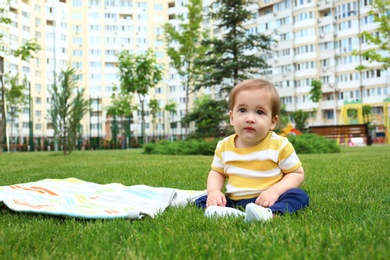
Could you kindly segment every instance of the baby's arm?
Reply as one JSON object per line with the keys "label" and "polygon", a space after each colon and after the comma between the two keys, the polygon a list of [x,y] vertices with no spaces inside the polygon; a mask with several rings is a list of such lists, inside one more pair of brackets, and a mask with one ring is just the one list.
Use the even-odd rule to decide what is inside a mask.
{"label": "baby's arm", "polygon": [[213,205],[222,206],[226,206],[226,200],[225,196],[221,191],[226,179],[223,175],[213,170],[212,169],[209,173],[207,183],[207,198],[206,205],[207,207]]}
{"label": "baby's arm", "polygon": [[293,188],[299,188],[302,184],[304,181],[304,170],[301,166],[298,169],[293,172],[287,174],[277,183],[268,189],[262,192],[257,199],[255,203],[263,207],[269,207],[273,205],[282,194],[289,190]]}

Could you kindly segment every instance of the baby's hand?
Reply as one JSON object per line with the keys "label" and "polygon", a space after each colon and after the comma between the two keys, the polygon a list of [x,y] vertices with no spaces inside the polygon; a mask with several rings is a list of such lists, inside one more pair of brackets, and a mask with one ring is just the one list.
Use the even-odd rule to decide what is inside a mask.
{"label": "baby's hand", "polygon": [[261,193],[256,200],[255,203],[263,207],[268,208],[273,205],[278,199],[280,195],[279,195],[274,189],[270,188]]}
{"label": "baby's hand", "polygon": [[227,203],[225,195],[220,191],[218,190],[217,190],[210,192],[208,195],[206,203],[206,207],[208,207],[212,205],[221,206],[223,207],[226,206],[226,202]]}

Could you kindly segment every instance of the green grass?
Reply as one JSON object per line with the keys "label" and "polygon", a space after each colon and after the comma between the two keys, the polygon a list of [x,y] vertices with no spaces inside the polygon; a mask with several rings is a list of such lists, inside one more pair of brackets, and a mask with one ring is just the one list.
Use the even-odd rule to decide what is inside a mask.
{"label": "green grass", "polygon": [[[340,154],[307,154],[300,156],[306,172],[306,180],[303,187],[312,199],[310,207],[296,215],[278,217],[267,223],[246,223],[236,218],[212,219],[204,218],[202,210],[192,206],[181,208],[169,208],[162,214],[153,219],[149,218],[133,221],[123,219],[109,220],[84,220],[43,215],[14,213],[7,209],[0,209],[0,259],[260,259],[389,259],[390,251],[389,221],[390,217],[390,146],[343,148]],[[52,178],[64,178],[73,177],[98,183],[118,182],[127,185],[142,184],[184,189],[204,189],[212,156],[179,156],[145,155],[139,150],[123,151],[101,151],[75,152],[67,157],[54,153],[45,152],[0,154],[0,186]]]}

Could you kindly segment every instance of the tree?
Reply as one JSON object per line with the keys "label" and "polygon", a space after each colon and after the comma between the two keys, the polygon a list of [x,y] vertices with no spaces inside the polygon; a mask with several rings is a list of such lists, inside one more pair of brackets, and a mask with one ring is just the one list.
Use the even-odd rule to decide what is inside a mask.
{"label": "tree", "polygon": [[[118,128],[117,123],[117,116],[119,116],[121,124],[121,128],[125,131],[124,132],[125,137],[130,137],[131,133],[130,128],[131,121],[132,115],[132,111],[137,109],[131,105],[132,96],[127,93],[119,93],[118,97],[115,93],[111,96],[111,102],[110,106],[106,108],[107,110],[107,115],[112,116],[114,121],[112,130],[113,136],[113,142],[116,143],[117,141]],[[130,138],[128,140],[130,143]],[[116,88],[113,89],[116,90]]]}
{"label": "tree", "polygon": [[194,102],[194,106],[193,110],[182,118],[182,121],[185,123],[195,122],[196,129],[194,136],[197,137],[219,137],[224,130],[222,126],[223,122],[227,123],[229,118],[228,113],[228,102],[225,100],[217,100],[211,99],[210,95],[205,95],[200,97]]}
{"label": "tree", "polygon": [[[4,50],[3,46],[4,44],[4,34],[0,32],[0,78],[0,82],[2,86],[1,93],[2,93],[1,98],[1,110],[0,117],[1,115],[0,136],[0,153],[4,152],[3,151],[6,126],[5,91],[4,81],[3,77],[4,71],[4,56],[6,55],[2,50]],[[39,44],[36,43],[35,39],[27,41],[21,46],[14,51],[13,56],[18,57],[23,61],[28,61],[29,59],[34,57],[32,53],[37,52],[42,49]],[[0,23],[9,24],[13,21],[9,18],[1,15],[0,19]],[[6,0],[3,7],[0,7],[0,13],[5,13],[10,3],[10,0]]]}
{"label": "tree", "polygon": [[[357,50],[353,50],[353,55],[360,55],[371,62],[380,62],[385,70],[390,67],[390,11],[389,13],[390,0],[372,0],[371,5],[372,9],[367,13],[374,17],[374,22],[378,23],[378,33],[374,33],[370,31],[366,31],[362,32],[359,36],[365,38],[368,43],[376,46],[365,51]],[[358,70],[365,70],[367,66],[361,65],[356,68]]]}
{"label": "tree", "polygon": [[159,104],[157,99],[152,99],[149,101],[149,105],[150,113],[152,117],[152,123],[154,127],[153,128],[153,135],[154,139],[156,139],[155,132],[156,128],[157,130],[156,120],[157,114],[160,110]]}
{"label": "tree", "polygon": [[288,123],[289,122],[289,118],[288,113],[286,109],[286,104],[281,104],[279,114],[279,120],[277,125],[275,129],[273,130],[277,133],[280,133],[283,129]]}
{"label": "tree", "polygon": [[[196,77],[202,73],[201,67],[197,66],[195,60],[205,54],[206,48],[201,44],[201,40],[207,37],[206,33],[202,29],[202,22],[203,18],[202,9],[202,0],[189,0],[189,4],[186,5],[188,13],[185,19],[183,15],[178,15],[179,24],[180,30],[179,30],[173,25],[169,23],[164,24],[163,28],[164,30],[164,39],[167,45],[167,53],[170,58],[171,63],[183,80],[183,85],[186,90],[185,114],[187,114],[189,109],[189,96]],[[188,128],[185,124],[185,135],[187,135]]]}
{"label": "tree", "polygon": [[51,95],[51,106],[48,112],[47,118],[52,125],[54,130],[54,140],[58,138],[62,146],[64,155],[70,154],[74,149],[77,140],[82,133],[82,130],[80,122],[83,117],[88,110],[89,105],[88,101],[83,98],[85,90],[78,87],[77,82],[75,78],[76,74],[75,68],[67,68],[66,70],[62,70],[58,77],[58,81],[54,83],[49,91]]}
{"label": "tree", "polygon": [[118,66],[119,70],[118,74],[120,81],[120,85],[121,91],[128,94],[133,93],[137,94],[141,107],[141,117],[142,121],[141,126],[142,129],[143,143],[146,143],[145,118],[145,97],[148,93],[150,88],[154,87],[162,80],[163,68],[161,64],[157,64],[154,52],[149,48],[145,54],[135,55],[126,50],[119,53],[118,58]]}
{"label": "tree", "polygon": [[[12,21],[11,19],[2,15],[0,18],[0,23],[6,24],[10,24]],[[0,12],[3,13],[7,10],[11,0],[5,0],[7,1],[2,1],[4,2],[4,6],[2,7],[0,7]],[[2,33],[0,33],[0,46],[3,45],[3,40],[4,34]]]}
{"label": "tree", "polygon": [[306,127],[308,118],[309,118],[309,113],[305,112],[301,110],[298,110],[291,113],[292,118],[295,123],[295,128],[301,131],[304,131]]}
{"label": "tree", "polygon": [[[164,110],[169,112],[170,114],[170,128],[172,129],[176,128],[176,122],[173,122],[174,115],[178,112],[176,111],[177,107],[177,103],[173,101],[170,101],[165,105]],[[172,133],[173,135],[173,130]]]}
{"label": "tree", "polygon": [[202,41],[207,50],[203,58],[198,60],[198,65],[204,67],[204,72],[199,78],[195,89],[197,90],[203,87],[211,87],[216,85],[220,86],[221,92],[229,93],[232,87],[240,81],[251,77],[251,74],[258,75],[261,70],[269,67],[265,60],[258,54],[263,51],[270,50],[270,45],[273,40],[271,37],[260,33],[252,34],[248,34],[248,30],[243,25],[252,18],[252,13],[245,8],[257,2],[253,0],[217,0],[210,6],[211,10],[208,17],[215,21],[215,26],[222,32],[226,32],[220,37],[214,37],[210,39],[205,39]]}
{"label": "tree", "polygon": [[311,88],[309,94],[310,94],[309,99],[316,103],[317,103],[321,100],[322,94],[322,82],[318,80],[313,80],[311,83]]}
{"label": "tree", "polygon": [[[5,82],[6,85],[10,86],[10,88],[5,88],[5,94],[7,103],[8,111],[11,117],[11,135],[12,135],[13,129],[14,120],[23,105],[27,104],[26,103],[24,92],[26,88],[26,78],[24,79],[22,84],[19,84],[19,74],[18,74],[11,76],[7,76]],[[12,140],[12,136],[11,137]]]}
{"label": "tree", "polygon": [[369,105],[363,105],[362,108],[363,122],[370,125],[371,124],[370,119],[371,114],[372,110],[372,107]]}

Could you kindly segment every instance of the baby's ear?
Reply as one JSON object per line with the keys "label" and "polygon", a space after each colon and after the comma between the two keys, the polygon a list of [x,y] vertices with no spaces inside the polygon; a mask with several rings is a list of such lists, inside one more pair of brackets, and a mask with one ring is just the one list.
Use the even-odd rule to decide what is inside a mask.
{"label": "baby's ear", "polygon": [[274,130],[276,127],[279,121],[279,118],[277,114],[276,117],[275,115],[272,119],[272,122],[270,128],[270,130]]}

